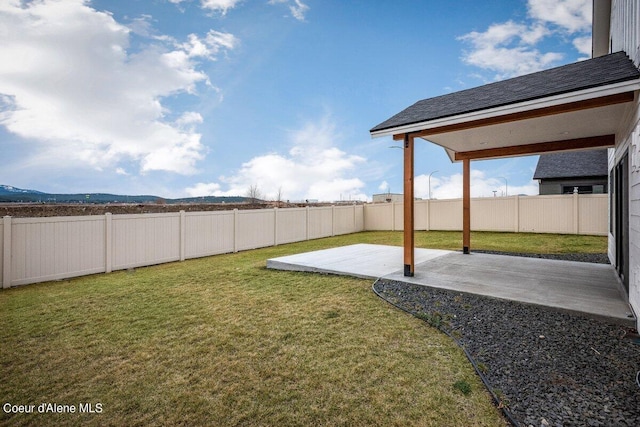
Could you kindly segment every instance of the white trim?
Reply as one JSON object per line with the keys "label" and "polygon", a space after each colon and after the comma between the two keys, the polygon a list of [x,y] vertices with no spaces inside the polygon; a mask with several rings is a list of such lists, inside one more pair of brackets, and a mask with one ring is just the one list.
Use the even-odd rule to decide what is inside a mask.
{"label": "white trim", "polygon": [[371,132],[373,138],[420,131],[450,125],[458,124],[532,110],[540,109],[612,95],[632,91],[640,90],[640,78],[635,80],[627,81],[604,86],[596,87],[528,101],[519,103],[506,105],[438,119]]}

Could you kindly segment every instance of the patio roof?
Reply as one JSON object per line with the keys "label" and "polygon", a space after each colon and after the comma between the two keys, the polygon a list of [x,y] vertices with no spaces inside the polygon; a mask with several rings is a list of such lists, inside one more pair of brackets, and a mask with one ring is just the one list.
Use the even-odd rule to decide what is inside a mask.
{"label": "patio roof", "polygon": [[[640,87],[640,73],[624,52],[612,54],[441,96],[421,100],[371,129],[372,137],[391,136],[399,140],[406,134],[424,139],[444,147],[452,161],[462,160],[466,157],[474,159],[514,156],[552,151],[614,146],[613,138],[620,120]],[[561,143],[548,146],[533,145],[550,142]],[[498,150],[508,147],[524,147],[520,149]]]}

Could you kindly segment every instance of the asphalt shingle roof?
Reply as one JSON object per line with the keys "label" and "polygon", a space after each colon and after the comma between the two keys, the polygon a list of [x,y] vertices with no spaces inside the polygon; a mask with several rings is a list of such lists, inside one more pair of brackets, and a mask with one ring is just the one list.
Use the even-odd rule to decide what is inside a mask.
{"label": "asphalt shingle roof", "polygon": [[584,151],[551,153],[540,155],[533,179],[545,179],[568,178],[602,176],[608,176],[608,154],[606,149]]}
{"label": "asphalt shingle roof", "polygon": [[374,132],[451,116],[548,97],[640,78],[640,72],[623,51],[603,56],[494,83],[432,98],[421,100],[371,129]]}

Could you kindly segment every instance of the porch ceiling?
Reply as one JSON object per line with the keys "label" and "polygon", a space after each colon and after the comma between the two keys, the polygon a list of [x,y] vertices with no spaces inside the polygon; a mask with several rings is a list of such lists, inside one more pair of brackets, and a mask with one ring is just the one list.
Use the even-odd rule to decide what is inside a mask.
{"label": "porch ceiling", "polygon": [[[503,123],[481,125],[474,127],[458,130],[451,130],[420,136],[423,139],[443,147],[452,161],[460,160],[460,153],[477,153],[471,158],[481,158],[485,159],[523,155],[519,150],[491,150],[495,149],[561,141],[584,140],[594,137],[610,135],[615,135],[619,128],[620,123],[632,103],[623,103],[607,106],[540,117],[536,117]],[[611,138],[602,140],[596,145],[602,147],[612,147],[615,141]],[[566,145],[569,150],[576,149],[574,145],[568,143],[556,145],[555,149]],[[537,151],[533,149],[528,154],[537,154],[546,150]],[[583,148],[595,148],[585,144]]]}

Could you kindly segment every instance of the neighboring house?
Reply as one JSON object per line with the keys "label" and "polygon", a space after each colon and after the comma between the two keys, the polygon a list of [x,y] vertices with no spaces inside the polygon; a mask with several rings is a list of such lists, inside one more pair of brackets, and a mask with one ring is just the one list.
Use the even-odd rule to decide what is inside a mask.
{"label": "neighboring house", "polygon": [[[421,139],[434,143],[444,148],[452,161],[462,162],[463,180],[463,253],[469,253],[471,240],[470,165],[472,161],[495,158],[597,149],[608,149],[609,197],[609,258],[617,273],[637,318],[640,314],[640,69],[640,2],[636,0],[593,0],[592,58],[563,66],[486,85],[419,101],[371,129],[372,137],[390,136],[403,143],[404,183],[404,275],[413,277],[415,264],[414,247],[414,140]],[[403,66],[412,66],[410,60]]]}
{"label": "neighboring house", "polygon": [[608,149],[541,154],[533,178],[539,181],[539,194],[544,195],[573,193],[576,189],[579,194],[598,194],[607,193],[608,185]]}
{"label": "neighboring house", "polygon": [[374,194],[372,197],[372,203],[394,202],[400,202],[404,201],[403,194],[395,193],[382,193],[380,194]]}

